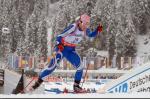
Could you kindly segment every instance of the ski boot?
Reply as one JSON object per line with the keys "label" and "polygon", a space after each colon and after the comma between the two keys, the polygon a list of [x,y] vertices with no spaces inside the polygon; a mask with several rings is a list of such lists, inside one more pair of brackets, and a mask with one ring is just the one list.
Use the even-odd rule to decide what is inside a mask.
{"label": "ski boot", "polygon": [[81,89],[83,88],[79,86],[80,81],[79,83],[79,81],[75,81],[73,87],[75,93],[86,93],[86,90],[85,89]]}
{"label": "ski boot", "polygon": [[34,91],[36,89],[42,84],[43,80],[39,78],[38,79],[34,84],[34,86],[33,84],[29,90],[30,91]]}

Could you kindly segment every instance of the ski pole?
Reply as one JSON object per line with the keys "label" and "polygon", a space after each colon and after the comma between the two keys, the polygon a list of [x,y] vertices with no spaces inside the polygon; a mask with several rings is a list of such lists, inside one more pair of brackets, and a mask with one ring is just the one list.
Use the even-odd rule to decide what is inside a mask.
{"label": "ski pole", "polygon": [[[34,80],[34,76],[31,80],[24,88],[20,93],[24,92],[24,91]],[[42,71],[41,69],[40,72]]]}
{"label": "ski pole", "polygon": [[85,83],[85,79],[87,75],[88,67],[89,69],[89,63],[86,69],[85,75],[82,83],[82,88],[83,86],[84,81]]}
{"label": "ski pole", "polygon": [[32,78],[30,82],[25,86],[23,90],[20,91],[20,93],[23,93],[26,88],[33,82],[34,78]]}

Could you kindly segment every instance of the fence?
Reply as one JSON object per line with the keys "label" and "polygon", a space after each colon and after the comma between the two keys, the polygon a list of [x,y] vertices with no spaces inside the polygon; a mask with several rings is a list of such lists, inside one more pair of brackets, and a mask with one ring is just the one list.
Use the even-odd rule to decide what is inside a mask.
{"label": "fence", "polygon": [[[7,58],[7,66],[12,68],[15,69],[24,69],[22,68],[29,70],[29,69],[42,68],[40,69],[44,68],[44,62],[45,64],[44,59],[44,57],[40,57],[30,56],[21,56],[10,54]],[[48,57],[47,59],[48,63],[50,61],[50,57]]]}
{"label": "fence", "polygon": [[[120,59],[118,62],[116,58],[113,58],[111,61],[109,58],[105,57],[92,57],[94,58],[83,57],[82,65],[83,65],[85,69],[88,66],[86,65],[90,65],[89,68],[91,70],[97,70],[103,68],[112,68],[125,69],[129,69],[133,67],[140,66],[144,63],[149,62],[150,60],[150,56],[146,56],[144,57],[120,57]],[[7,58],[7,65],[12,68],[15,69],[19,69],[23,68],[29,70],[29,69],[33,69],[37,68],[42,69],[46,66],[45,65],[44,57],[27,56],[19,56],[12,54],[10,54]],[[63,70],[74,70],[75,68],[65,59],[63,59],[60,63],[60,67],[59,65],[58,69]],[[51,57],[47,57],[47,61],[50,62]]]}

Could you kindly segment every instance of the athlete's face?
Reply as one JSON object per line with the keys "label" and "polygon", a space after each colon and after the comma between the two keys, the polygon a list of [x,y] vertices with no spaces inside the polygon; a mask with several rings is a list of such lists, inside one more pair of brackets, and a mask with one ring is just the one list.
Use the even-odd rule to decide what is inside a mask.
{"label": "athlete's face", "polygon": [[80,21],[79,26],[82,31],[86,31],[86,29],[90,26],[90,22],[84,22],[86,23],[81,22]]}

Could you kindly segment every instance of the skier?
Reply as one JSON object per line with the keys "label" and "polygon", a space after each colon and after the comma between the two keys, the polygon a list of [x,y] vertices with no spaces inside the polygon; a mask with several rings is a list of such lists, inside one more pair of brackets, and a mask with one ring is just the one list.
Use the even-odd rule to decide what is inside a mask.
{"label": "skier", "polygon": [[67,27],[62,33],[57,36],[56,41],[55,55],[54,58],[52,58],[48,66],[48,68],[44,69],[40,74],[37,81],[35,83],[32,87],[32,90],[34,90],[38,87],[40,86],[40,85],[48,75],[52,73],[59,64],[60,61],[64,58],[66,58],[74,67],[78,71],[76,71],[74,79],[74,83],[73,88],[75,92],[82,92],[83,90],[80,86],[79,87],[83,72],[83,66],[81,65],[81,61],[80,56],[76,53],[75,49],[78,43],[82,40],[84,36],[92,37],[96,37],[97,34],[102,32],[102,26],[100,23],[99,25],[92,33],[89,28],[90,24],[90,16],[86,15],[88,14],[82,14],[79,19],[73,24]]}

